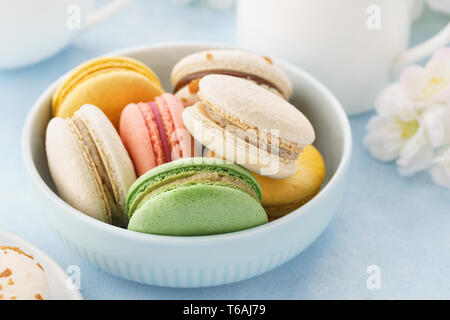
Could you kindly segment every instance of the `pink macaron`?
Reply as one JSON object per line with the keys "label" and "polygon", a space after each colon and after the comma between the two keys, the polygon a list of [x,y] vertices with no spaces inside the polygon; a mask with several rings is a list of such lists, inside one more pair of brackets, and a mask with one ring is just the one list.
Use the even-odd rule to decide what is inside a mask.
{"label": "pink macaron", "polygon": [[160,165],[177,159],[196,156],[197,152],[195,150],[193,139],[183,124],[182,115],[184,107],[180,100],[171,94],[165,93],[153,101],[144,103],[132,104],[127,105],[122,112],[120,120],[119,130],[122,141],[130,156],[133,162],[137,175],[140,176],[149,170]]}

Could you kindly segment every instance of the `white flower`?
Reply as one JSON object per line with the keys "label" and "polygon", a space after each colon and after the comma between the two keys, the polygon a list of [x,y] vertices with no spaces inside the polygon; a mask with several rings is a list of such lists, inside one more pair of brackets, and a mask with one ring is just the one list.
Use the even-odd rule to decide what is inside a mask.
{"label": "white flower", "polygon": [[433,164],[430,170],[431,177],[436,184],[449,188],[450,188],[450,146],[444,149],[437,153],[437,154],[433,161]]}
{"label": "white flower", "polygon": [[436,164],[441,160],[433,160],[435,150],[450,145],[450,48],[444,48],[437,51],[424,67],[412,66],[405,69],[400,78],[400,82],[393,85],[382,91],[375,102],[376,115],[370,120],[367,126],[368,133],[363,142],[374,157],[382,161],[396,161],[399,173],[403,175],[410,175],[433,166],[433,172],[446,171]]}
{"label": "white flower", "polygon": [[419,171],[429,168],[431,164],[433,157],[433,149],[429,143],[426,134],[424,126],[420,125],[415,134],[411,138],[405,145],[400,154],[400,156],[396,163],[398,166],[398,170],[401,175],[409,176],[414,174]]}
{"label": "white flower", "polygon": [[427,136],[430,142],[431,146],[435,149],[450,144],[450,106],[442,104],[432,104],[425,109],[422,115],[423,121]]}
{"label": "white flower", "polygon": [[426,65],[425,67],[417,66],[412,66],[405,69],[400,78],[400,84],[406,96],[420,107],[425,107],[430,103],[436,102],[450,105],[450,48],[442,48],[436,52]]}
{"label": "white flower", "polygon": [[364,140],[364,143],[374,157],[382,161],[392,161],[398,158],[397,163],[399,167],[399,172],[404,175],[410,175],[429,166],[431,162],[433,153],[428,141],[425,129],[419,111],[407,98],[398,84],[396,84],[387,88],[380,94],[375,103],[375,107],[378,114],[371,119],[367,126],[368,133]]}

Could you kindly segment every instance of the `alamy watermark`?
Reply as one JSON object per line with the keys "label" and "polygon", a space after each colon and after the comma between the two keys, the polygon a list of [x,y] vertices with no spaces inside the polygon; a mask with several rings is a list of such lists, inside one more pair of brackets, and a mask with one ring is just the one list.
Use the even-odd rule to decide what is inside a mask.
{"label": "alamy watermark", "polygon": [[69,30],[77,30],[81,29],[81,10],[80,6],[76,5],[71,5],[67,7],[66,11],[67,17],[66,21],[66,25]]}
{"label": "alamy watermark", "polygon": [[367,7],[366,12],[368,16],[366,21],[366,25],[369,30],[377,30],[381,29],[381,22],[382,18],[381,13],[381,8],[377,5],[369,5],[371,6]]}
{"label": "alamy watermark", "polygon": [[367,267],[366,272],[369,275],[366,281],[366,285],[367,289],[372,290],[380,290],[381,288],[381,268],[377,265],[371,265]]}
{"label": "alamy watermark", "polygon": [[77,265],[71,265],[67,267],[66,272],[68,276],[67,283],[67,287],[70,289],[74,289],[81,290],[81,270],[79,266]]}

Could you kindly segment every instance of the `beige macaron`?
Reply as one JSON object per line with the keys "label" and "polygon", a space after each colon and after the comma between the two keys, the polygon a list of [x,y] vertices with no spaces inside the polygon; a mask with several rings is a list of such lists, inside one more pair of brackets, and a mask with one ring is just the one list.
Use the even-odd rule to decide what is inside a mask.
{"label": "beige macaron", "polygon": [[237,163],[254,172],[277,179],[286,178],[294,174],[296,170],[295,163],[302,148],[313,143],[315,136],[314,129],[306,117],[295,107],[277,95],[247,80],[235,77],[223,75],[209,75],[202,78],[199,83],[199,102],[192,106],[185,109],[183,119],[186,127],[193,136],[197,140],[220,157]]}
{"label": "beige macaron", "polygon": [[129,186],[136,180],[134,168],[127,152],[117,132],[112,124],[100,109],[91,105],[84,105],[70,118],[53,118],[48,125],[46,135],[46,150],[50,172],[60,197],[73,207],[96,219],[122,227],[126,227],[128,220],[125,208],[125,202]]}
{"label": "beige macaron", "polygon": [[292,84],[285,72],[274,63],[270,58],[249,52],[234,50],[209,50],[195,53],[185,57],[176,64],[172,70],[171,79],[175,95],[187,106],[192,105],[199,100],[197,95],[198,89],[198,83],[201,78],[209,74],[220,74],[238,77],[250,80],[275,93],[283,97],[284,99],[289,100],[292,94]]}

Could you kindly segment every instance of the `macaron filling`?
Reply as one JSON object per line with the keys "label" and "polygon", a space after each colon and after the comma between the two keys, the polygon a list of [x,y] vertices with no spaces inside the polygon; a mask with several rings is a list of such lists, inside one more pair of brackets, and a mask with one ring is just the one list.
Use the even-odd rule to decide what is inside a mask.
{"label": "macaron filling", "polygon": [[136,183],[141,184],[134,188],[132,187],[127,199],[127,211],[130,218],[139,206],[147,199],[159,191],[172,186],[177,185],[202,181],[220,183],[233,186],[247,193],[255,198],[259,201],[261,200],[261,191],[256,182],[237,171],[233,171],[213,165],[192,165],[175,169],[177,170],[164,171],[145,180],[145,176],[141,177]]}
{"label": "macaron filling", "polygon": [[180,80],[178,82],[174,87],[173,93],[176,93],[184,87],[191,84],[195,81],[197,81],[205,76],[212,74],[219,74],[232,76],[245,79],[250,80],[260,85],[266,86],[275,90],[282,96],[282,90],[280,89],[274,84],[268,80],[256,75],[244,72],[232,70],[222,69],[215,70],[210,70],[192,73],[184,77]]}
{"label": "macaron filling", "polygon": [[244,122],[240,119],[224,112],[224,111],[214,107],[210,104],[206,102],[199,102],[193,107],[199,109],[199,111],[211,121],[222,129],[227,131],[238,138],[263,150],[288,161],[295,161],[300,153],[302,152],[302,148],[295,144],[284,141],[279,137],[276,137],[267,132],[265,132]]}
{"label": "macaron filling", "polygon": [[165,128],[158,109],[155,103],[153,102],[149,102],[149,104],[153,113],[155,122],[158,129],[159,134],[163,149],[166,162],[170,162],[171,160],[171,154],[170,147],[168,142],[168,138],[166,134],[166,130]]}
{"label": "macaron filling", "polygon": [[161,97],[157,97],[155,100],[155,106],[159,113],[163,127],[164,134],[167,138],[168,146],[170,147],[169,152],[171,161],[179,158],[183,157],[183,155],[179,145],[179,138],[177,134],[177,131],[175,127],[175,121],[168,104],[165,99]]}
{"label": "macaron filling", "polygon": [[150,139],[151,147],[151,152],[154,157],[154,161],[156,165],[160,165],[165,163],[165,158],[163,148],[163,143],[160,136],[158,128],[155,121],[155,116],[150,105],[147,103],[140,103],[136,105],[139,110],[142,117],[144,121],[147,132]]}
{"label": "macaron filling", "polygon": [[171,190],[176,186],[179,187],[179,186],[192,185],[199,183],[206,184],[213,184],[231,187],[245,192],[247,193],[259,201],[259,200],[254,190],[248,185],[241,180],[229,175],[224,175],[217,172],[207,171],[202,172],[194,172],[186,173],[168,180],[167,183],[153,189],[148,192],[142,200],[137,207],[137,209],[149,198],[160,193]]}

